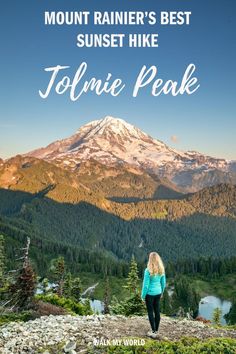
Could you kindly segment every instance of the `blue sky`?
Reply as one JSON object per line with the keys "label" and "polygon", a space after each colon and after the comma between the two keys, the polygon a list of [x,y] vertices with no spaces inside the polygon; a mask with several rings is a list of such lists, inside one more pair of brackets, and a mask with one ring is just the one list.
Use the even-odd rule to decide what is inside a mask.
{"label": "blue sky", "polygon": [[[185,150],[195,150],[214,156],[236,159],[236,103],[236,72],[235,67],[236,59],[235,20],[236,0],[101,0],[36,0],[20,1],[4,0],[1,5],[0,22],[1,36],[0,139],[0,157],[5,158],[46,145],[53,141],[71,135],[82,125],[89,121],[109,115],[122,118],[135,125],[151,135],[178,149]],[[190,26],[108,26],[104,27],[84,26],[44,26],[44,11],[83,11],[95,11],[171,11],[192,11]],[[93,92],[85,95],[75,102],[69,100],[68,94],[58,95],[52,92],[46,100],[41,99],[37,90],[44,90],[47,85],[49,76],[44,72],[44,68],[57,65],[70,65],[69,73],[72,77],[79,64],[85,60],[88,65],[87,79],[92,76],[104,79],[108,72],[123,79],[127,87],[117,98],[108,95],[96,96]],[[142,66],[157,65],[160,77],[167,79],[180,80],[188,63],[194,63],[197,68],[196,74],[201,86],[194,95],[152,97],[149,86],[136,98],[132,98],[131,89],[136,77]],[[79,48],[75,45],[77,33],[159,33],[159,48]],[[171,139],[172,135],[178,139]]]}

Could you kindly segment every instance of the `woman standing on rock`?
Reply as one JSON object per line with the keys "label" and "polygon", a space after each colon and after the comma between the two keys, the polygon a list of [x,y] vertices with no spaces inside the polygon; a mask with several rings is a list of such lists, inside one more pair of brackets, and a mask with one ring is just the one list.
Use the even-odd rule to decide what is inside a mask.
{"label": "woman standing on rock", "polygon": [[164,291],[166,284],[165,269],[161,258],[158,253],[154,252],[150,252],[147,268],[145,269],[142,290],[141,296],[143,301],[145,301],[147,309],[149,321],[151,326],[151,331],[148,332],[147,335],[153,338],[158,338],[158,332],[160,321],[160,299]]}

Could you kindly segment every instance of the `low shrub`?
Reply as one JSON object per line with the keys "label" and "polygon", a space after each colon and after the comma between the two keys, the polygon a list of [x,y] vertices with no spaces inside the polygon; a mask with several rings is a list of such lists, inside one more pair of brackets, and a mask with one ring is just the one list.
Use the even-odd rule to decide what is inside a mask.
{"label": "low shrub", "polygon": [[68,298],[61,297],[55,294],[49,294],[45,295],[36,295],[36,299],[38,300],[42,300],[44,302],[49,303],[53,305],[58,306],[64,309],[69,313],[71,314],[84,315],[88,315],[92,314],[92,311],[90,307],[89,303],[82,304],[74,301],[72,299]]}
{"label": "low shrub", "polygon": [[23,321],[25,322],[30,320],[34,318],[34,313],[31,311],[24,311],[20,313],[8,312],[10,313],[1,314],[0,319],[0,325],[2,325],[10,322],[14,322]]}
{"label": "low shrub", "polygon": [[142,316],[146,313],[146,309],[144,304],[141,299],[140,294],[132,294],[131,296],[122,301],[118,301],[116,297],[113,297],[110,307],[112,314],[118,315],[131,316]]}

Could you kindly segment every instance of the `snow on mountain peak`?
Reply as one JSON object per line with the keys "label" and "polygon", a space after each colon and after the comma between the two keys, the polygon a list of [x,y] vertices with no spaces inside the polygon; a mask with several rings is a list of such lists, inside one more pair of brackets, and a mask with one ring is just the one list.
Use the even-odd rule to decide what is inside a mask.
{"label": "snow on mountain peak", "polygon": [[68,138],[51,144],[48,147],[31,152],[31,156],[40,157],[49,160],[73,158],[75,162],[77,160],[95,159],[105,163],[121,161],[135,165],[145,164],[152,165],[154,161],[171,160],[175,160],[176,152],[172,149],[168,148],[163,142],[154,139],[131,124],[122,119],[107,116],[102,119],[93,121],[82,126],[75,134]]}
{"label": "snow on mountain peak", "polygon": [[102,119],[93,121],[81,127],[77,132],[77,134],[84,133],[89,133],[89,137],[97,135],[103,135],[103,134],[107,135],[107,133],[123,136],[128,135],[126,136],[137,138],[141,138],[145,136],[147,137],[148,135],[144,133],[139,129],[122,119],[113,117],[111,116],[107,116]]}
{"label": "snow on mountain peak", "polygon": [[[158,175],[160,177],[165,177],[178,184],[187,184],[195,178],[197,180],[201,174],[207,171],[221,171],[225,173],[236,170],[235,164],[229,164],[225,159],[216,159],[193,151],[183,152],[169,147],[162,142],[153,138],[131,124],[119,118],[115,118],[111,116],[107,116],[102,119],[92,121],[82,126],[75,134],[68,138],[60,141],[57,141],[44,148],[36,150],[28,154],[28,155],[44,159],[51,162],[61,165],[66,168],[76,169],[81,161],[91,160],[92,159],[107,165],[111,164],[113,165],[122,163],[132,165]],[[214,178],[211,177],[211,183]]]}

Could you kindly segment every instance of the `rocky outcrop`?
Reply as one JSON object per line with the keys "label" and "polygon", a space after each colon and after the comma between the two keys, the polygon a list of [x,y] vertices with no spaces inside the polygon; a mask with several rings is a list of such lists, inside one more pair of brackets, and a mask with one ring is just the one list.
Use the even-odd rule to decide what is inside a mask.
{"label": "rocky outcrop", "polygon": [[[45,316],[35,320],[24,323],[14,322],[0,327],[0,354],[33,353],[50,353],[49,348],[54,348],[55,353],[63,352],[72,354],[79,353],[86,353],[88,347],[100,345],[121,344],[124,339],[132,344],[133,338],[139,338],[138,345],[143,345],[147,339],[146,333],[149,329],[149,324],[146,317],[132,317],[128,318],[121,316],[100,315],[84,316],[76,316],[65,315],[61,316]],[[217,329],[197,321],[174,319],[167,317],[163,317],[161,321],[160,330],[160,336],[162,339],[177,340],[184,336],[189,336],[201,339],[216,337],[227,337],[236,338],[236,330],[227,330],[223,328]]]}

